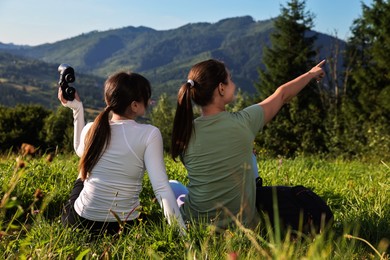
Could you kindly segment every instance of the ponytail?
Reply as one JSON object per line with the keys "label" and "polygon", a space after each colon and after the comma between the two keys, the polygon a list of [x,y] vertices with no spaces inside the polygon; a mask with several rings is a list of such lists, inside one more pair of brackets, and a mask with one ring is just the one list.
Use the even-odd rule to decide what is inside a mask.
{"label": "ponytail", "polygon": [[193,116],[192,101],[197,105],[203,107],[209,105],[213,100],[213,95],[214,91],[221,82],[227,85],[228,77],[228,73],[224,64],[225,63],[212,59],[210,59],[205,61],[195,64],[191,69],[188,75],[188,79],[187,83],[183,84],[179,90],[177,100],[177,107],[173,127],[171,149],[171,157],[175,160],[177,156],[182,156],[187,149],[193,130]]}
{"label": "ponytail", "polygon": [[108,106],[105,110],[98,115],[88,132],[85,141],[85,149],[80,161],[79,165],[79,169],[81,173],[81,179],[84,180],[89,176],[93,168],[97,163],[110,141],[111,134],[109,122],[109,114],[112,108]]}
{"label": "ponytail", "polygon": [[174,160],[179,156],[184,153],[188,145],[193,129],[193,112],[191,98],[191,92],[194,83],[189,81],[181,86],[178,93],[177,102],[177,107],[174,119],[172,136],[171,151],[171,155]]}

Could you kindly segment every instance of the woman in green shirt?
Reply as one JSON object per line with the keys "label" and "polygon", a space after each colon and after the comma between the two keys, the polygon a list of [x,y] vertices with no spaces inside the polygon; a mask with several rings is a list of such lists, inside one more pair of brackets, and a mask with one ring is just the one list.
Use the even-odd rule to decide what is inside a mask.
{"label": "woman in green shirt", "polygon": [[[253,143],[256,135],[277,113],[283,105],[296,95],[313,79],[318,80],[324,76],[323,66],[325,61],[321,62],[306,73],[281,86],[270,96],[260,103],[252,105],[238,112],[226,112],[225,106],[234,101],[235,85],[228,70],[222,62],[211,59],[199,63],[193,66],[188,75],[188,81],[182,85],[178,92],[177,107],[173,127],[171,156],[175,159],[179,157],[187,169],[189,178],[188,191],[183,204],[180,209],[184,219],[212,223],[223,229],[234,224],[231,216],[235,216],[246,227],[253,228],[257,226],[259,218],[255,203],[256,197],[256,188],[252,160]],[[192,102],[201,107],[201,116],[195,119],[193,117]]]}

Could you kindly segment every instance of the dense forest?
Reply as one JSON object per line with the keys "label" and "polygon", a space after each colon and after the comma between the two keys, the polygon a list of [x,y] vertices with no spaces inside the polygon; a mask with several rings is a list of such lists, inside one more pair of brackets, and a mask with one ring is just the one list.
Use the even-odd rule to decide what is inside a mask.
{"label": "dense forest", "polygon": [[[362,4],[362,16],[356,18],[351,27],[352,36],[346,42],[312,31],[315,15],[306,10],[305,1],[292,1],[285,7],[281,7],[281,15],[273,20],[258,22],[249,17],[227,19],[214,24],[201,23],[184,26],[175,30],[161,32],[142,27],[130,27],[104,32],[93,32],[53,44],[34,47],[2,48],[3,52],[0,56],[0,89],[1,93],[0,138],[2,152],[19,147],[22,142],[28,142],[40,147],[42,152],[57,149],[71,150],[72,120],[71,113],[58,105],[56,97],[57,63],[72,61],[78,70],[76,82],[81,87],[77,88],[92,119],[95,112],[103,106],[102,89],[104,78],[95,75],[106,75],[122,67],[143,72],[156,87],[153,96],[157,101],[148,114],[147,121],[158,126],[163,134],[165,149],[169,150],[171,126],[175,108],[174,92],[185,78],[189,67],[197,61],[208,58],[221,58],[231,70],[239,88],[237,103],[226,109],[234,111],[261,100],[273,92],[281,84],[308,70],[324,57],[327,61],[326,67],[327,77],[320,85],[314,82],[282,109],[276,118],[257,137],[255,146],[260,155],[277,156],[316,155],[321,156],[384,160],[390,159],[390,72],[388,66],[390,43],[390,5],[388,1],[375,0],[371,7]],[[252,86],[245,89],[239,86]]]}

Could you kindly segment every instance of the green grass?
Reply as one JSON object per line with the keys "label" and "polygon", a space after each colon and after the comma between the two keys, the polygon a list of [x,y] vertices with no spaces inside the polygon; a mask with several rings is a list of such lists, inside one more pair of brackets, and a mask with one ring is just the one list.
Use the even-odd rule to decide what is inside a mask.
{"label": "green grass", "polygon": [[[303,185],[311,188],[329,204],[335,216],[335,221],[332,228],[315,237],[303,235],[298,239],[276,234],[266,225],[260,225],[258,230],[253,231],[242,228],[239,224],[237,228],[218,234],[212,226],[199,225],[190,227],[185,235],[180,235],[176,227],[168,226],[162,216],[162,212],[153,198],[153,192],[147,176],[141,196],[145,217],[141,222],[126,233],[115,237],[105,236],[92,240],[83,230],[64,229],[60,222],[60,214],[62,206],[67,199],[76,177],[78,157],[71,155],[57,155],[52,162],[46,162],[45,157],[29,158],[25,159],[23,168],[19,167],[14,154],[0,156],[0,184],[2,188],[0,195],[0,258],[5,259],[144,259],[232,259],[236,256],[241,259],[389,259],[390,219],[390,168],[388,162],[330,161],[314,158],[276,159],[259,159],[259,174],[263,177],[265,185]],[[185,168],[166,157],[167,172],[170,179],[176,179],[187,184]]]}

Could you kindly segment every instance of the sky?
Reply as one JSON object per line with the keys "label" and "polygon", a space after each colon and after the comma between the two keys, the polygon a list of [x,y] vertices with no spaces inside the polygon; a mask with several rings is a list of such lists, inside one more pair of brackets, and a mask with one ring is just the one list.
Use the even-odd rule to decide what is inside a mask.
{"label": "sky", "polygon": [[[250,15],[257,21],[261,21],[276,17],[280,14],[280,6],[286,6],[287,0],[61,0],[0,0],[0,42],[34,46],[46,43],[52,43],[93,31],[102,31],[130,26],[144,26],[159,30],[174,29],[190,23],[204,22],[215,23],[222,19]],[[351,36],[350,29],[354,20],[360,17],[362,12],[362,3],[371,7],[373,0],[306,0],[306,10],[311,12],[315,16],[313,29],[319,32],[332,35],[344,40]]]}

